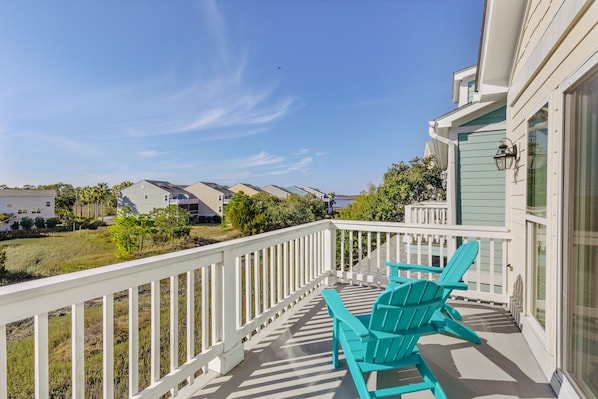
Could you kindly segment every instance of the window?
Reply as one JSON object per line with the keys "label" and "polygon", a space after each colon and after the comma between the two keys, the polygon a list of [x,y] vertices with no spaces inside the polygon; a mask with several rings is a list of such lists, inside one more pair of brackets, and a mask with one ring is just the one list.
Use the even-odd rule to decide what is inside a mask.
{"label": "window", "polygon": [[528,121],[527,144],[527,200],[526,207],[527,221],[526,225],[527,231],[527,257],[528,269],[531,273],[529,310],[542,329],[546,328],[547,261],[546,252],[547,234],[546,230],[547,200],[547,169],[548,123],[548,104],[544,104]]}
{"label": "window", "polygon": [[598,360],[598,260],[598,159],[596,155],[598,151],[598,70],[594,70],[589,76],[565,95],[565,151],[564,174],[565,191],[564,212],[564,271],[565,275],[564,298],[564,371],[576,384],[586,397],[598,397],[598,381],[596,377]]}
{"label": "window", "polygon": [[26,214],[29,212],[25,209],[19,209],[17,213],[20,214]]}
{"label": "window", "polygon": [[168,194],[165,194],[164,197],[164,201],[167,202],[168,202],[169,197]]}
{"label": "window", "polygon": [[51,206],[51,202],[49,201],[46,202],[46,207],[50,207]]}
{"label": "window", "polygon": [[31,211],[32,214],[41,214],[41,209],[39,208],[33,208]]}
{"label": "window", "polygon": [[548,131],[547,127],[548,121],[548,104],[545,104],[528,122],[527,173],[527,213],[533,215],[541,217],[546,217],[547,181],[547,157]]}
{"label": "window", "polygon": [[470,81],[469,81],[467,85],[468,85],[467,98],[467,103],[471,103],[473,100],[473,98],[475,90],[475,85],[476,81],[474,80]]}
{"label": "window", "polygon": [[12,207],[12,203],[7,203],[6,207],[7,205],[7,208],[11,208]]}
{"label": "window", "polygon": [[144,199],[148,199],[148,194],[144,194]]}

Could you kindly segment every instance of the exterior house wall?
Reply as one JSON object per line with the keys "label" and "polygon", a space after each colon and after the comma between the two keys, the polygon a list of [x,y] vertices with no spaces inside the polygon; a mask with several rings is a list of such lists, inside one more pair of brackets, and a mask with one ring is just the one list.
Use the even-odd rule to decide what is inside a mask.
{"label": "exterior house wall", "polygon": [[493,157],[498,146],[499,140],[507,135],[505,130],[494,130],[458,133],[458,146],[457,215],[457,224],[468,225],[505,226],[505,171],[497,170]]}
{"label": "exterior house wall", "polygon": [[245,194],[249,196],[252,196],[264,191],[257,187],[242,183],[240,183],[230,187],[229,186],[229,190],[235,193],[237,193],[241,191]]}
{"label": "exterior house wall", "polygon": [[14,221],[20,222],[21,218],[28,217],[34,220],[37,216],[46,219],[55,217],[55,200],[56,192],[53,190],[29,190],[7,189],[0,189],[0,213],[9,215],[10,219],[0,226],[0,230],[8,230]]}
{"label": "exterior house wall", "polygon": [[[524,313],[520,320],[523,332],[546,375],[551,376],[554,370],[564,366],[559,350],[565,327],[561,319],[563,298],[567,294],[561,278],[564,271],[562,256],[564,250],[562,237],[563,177],[568,167],[562,160],[564,136],[562,127],[564,123],[563,106],[563,85],[570,84],[569,77],[581,68],[588,69],[597,65],[587,65],[588,61],[596,64],[598,29],[596,21],[598,5],[595,1],[572,0],[562,1],[537,1],[529,1],[522,27],[507,99],[508,109],[509,136],[520,147],[520,157],[513,170],[508,172],[508,188],[509,226],[513,235],[509,251],[513,271],[510,276],[513,292],[517,292],[516,283],[521,280],[525,284],[522,297],[516,298]],[[527,237],[526,225],[529,218],[526,213],[526,186],[527,128],[529,118],[548,102],[548,148],[547,245],[546,326],[543,330],[529,314],[531,272],[525,257],[529,243]],[[566,381],[559,397],[579,397]]]}
{"label": "exterior house wall", "polygon": [[275,185],[266,185],[268,186],[263,186],[261,189],[266,192],[270,194],[278,197],[282,199],[284,199],[288,197],[291,193],[283,188]]}
{"label": "exterior house wall", "polygon": [[119,210],[124,206],[128,206],[133,214],[147,214],[156,208],[164,208],[169,205],[169,192],[152,184],[145,180],[143,180],[123,189],[119,192],[117,204]]}
{"label": "exterior house wall", "polygon": [[210,217],[216,215],[223,217],[224,206],[234,194],[233,192],[219,185],[212,183],[197,182],[185,188],[189,192],[196,196],[200,200],[199,209],[199,216],[205,216]]}

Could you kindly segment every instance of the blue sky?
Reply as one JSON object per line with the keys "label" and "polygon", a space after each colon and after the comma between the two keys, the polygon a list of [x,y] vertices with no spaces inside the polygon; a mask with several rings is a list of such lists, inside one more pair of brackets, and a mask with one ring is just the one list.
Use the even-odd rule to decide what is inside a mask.
{"label": "blue sky", "polygon": [[0,1],[0,184],[17,187],[62,182],[80,186],[154,179],[180,184],[208,181],[228,185],[239,183],[311,186],[339,194],[355,194],[367,189],[369,183],[379,184],[390,165],[422,155],[428,137],[427,122],[453,109],[451,86],[452,72],[476,63],[484,0],[278,0],[178,0],[32,1]]}

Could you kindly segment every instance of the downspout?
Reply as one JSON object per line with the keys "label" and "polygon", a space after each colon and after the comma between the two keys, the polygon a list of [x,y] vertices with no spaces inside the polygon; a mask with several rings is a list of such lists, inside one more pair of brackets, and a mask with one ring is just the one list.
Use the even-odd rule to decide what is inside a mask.
{"label": "downspout", "polygon": [[429,134],[432,139],[445,144],[448,146],[447,169],[447,204],[448,210],[447,221],[449,225],[454,225],[456,221],[456,177],[456,161],[455,157],[456,149],[456,143],[448,138],[438,134],[438,125],[436,121],[429,121]]}

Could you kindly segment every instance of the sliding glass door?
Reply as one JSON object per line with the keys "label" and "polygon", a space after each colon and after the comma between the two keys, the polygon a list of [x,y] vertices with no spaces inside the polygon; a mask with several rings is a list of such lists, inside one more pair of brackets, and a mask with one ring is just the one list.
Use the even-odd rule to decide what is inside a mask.
{"label": "sliding glass door", "polygon": [[566,147],[565,170],[565,184],[566,196],[564,214],[565,218],[564,231],[565,246],[564,253],[565,291],[563,297],[565,301],[563,310],[564,328],[564,367],[567,374],[588,398],[598,398],[598,72],[596,70],[566,94],[565,115],[565,141]]}

